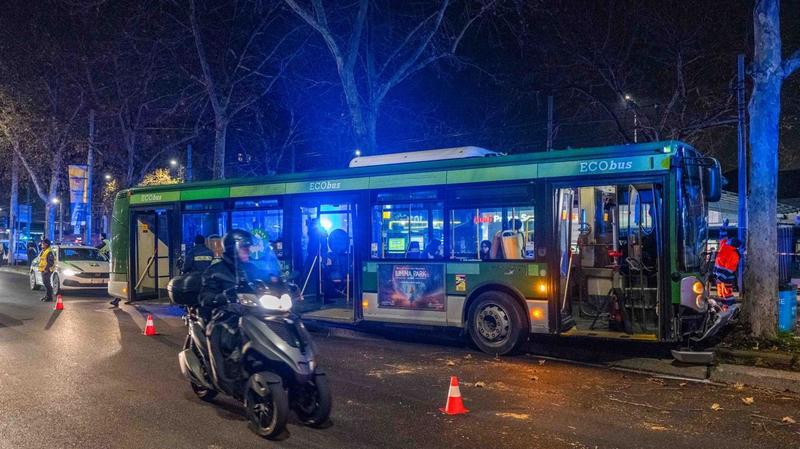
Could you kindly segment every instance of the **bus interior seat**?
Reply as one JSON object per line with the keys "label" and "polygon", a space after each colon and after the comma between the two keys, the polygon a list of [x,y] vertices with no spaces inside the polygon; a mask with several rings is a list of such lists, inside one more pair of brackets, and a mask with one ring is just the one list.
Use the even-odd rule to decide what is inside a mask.
{"label": "bus interior seat", "polygon": [[406,254],[406,258],[411,259],[420,259],[422,255],[421,250],[420,244],[416,241],[409,242],[409,245]]}

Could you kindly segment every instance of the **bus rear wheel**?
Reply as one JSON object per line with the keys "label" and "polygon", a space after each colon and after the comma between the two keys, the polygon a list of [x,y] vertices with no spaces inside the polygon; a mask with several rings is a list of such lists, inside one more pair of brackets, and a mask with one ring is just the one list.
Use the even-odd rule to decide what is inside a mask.
{"label": "bus rear wheel", "polygon": [[505,293],[496,291],[488,291],[479,295],[469,308],[467,328],[472,341],[480,350],[488,354],[501,355],[511,354],[519,350],[527,336],[526,322],[522,308],[511,296]]}

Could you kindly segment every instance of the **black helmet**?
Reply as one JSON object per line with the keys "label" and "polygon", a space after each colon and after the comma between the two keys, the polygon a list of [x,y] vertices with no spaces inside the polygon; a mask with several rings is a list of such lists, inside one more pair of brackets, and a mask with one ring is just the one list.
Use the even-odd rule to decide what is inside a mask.
{"label": "black helmet", "polygon": [[247,231],[239,229],[234,229],[224,235],[222,241],[224,249],[223,257],[229,262],[233,262],[238,256],[238,248],[252,246],[253,242],[253,236]]}

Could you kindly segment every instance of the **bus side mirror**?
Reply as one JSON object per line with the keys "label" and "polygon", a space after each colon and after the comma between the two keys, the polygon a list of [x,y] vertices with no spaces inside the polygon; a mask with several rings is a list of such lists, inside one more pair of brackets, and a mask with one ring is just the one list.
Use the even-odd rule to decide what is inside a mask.
{"label": "bus side mirror", "polygon": [[719,163],[716,159],[709,159],[713,162],[709,165],[704,167],[703,185],[704,193],[708,202],[717,202],[721,200],[722,186],[722,180],[721,169]]}

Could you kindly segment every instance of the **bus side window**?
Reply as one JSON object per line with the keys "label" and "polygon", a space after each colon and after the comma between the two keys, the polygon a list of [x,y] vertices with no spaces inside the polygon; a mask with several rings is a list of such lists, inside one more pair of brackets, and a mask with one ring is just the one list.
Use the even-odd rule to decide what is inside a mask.
{"label": "bus side window", "polygon": [[535,258],[535,248],[533,244],[534,232],[534,211],[533,206],[511,207],[495,207],[460,209],[451,209],[451,239],[454,243],[451,252],[452,258],[470,260],[518,260]]}
{"label": "bus side window", "polygon": [[444,239],[444,204],[438,200],[438,193],[432,189],[427,191],[391,191],[379,192],[375,194],[372,212],[372,239],[370,247],[370,257],[377,259],[438,259],[443,257]]}

